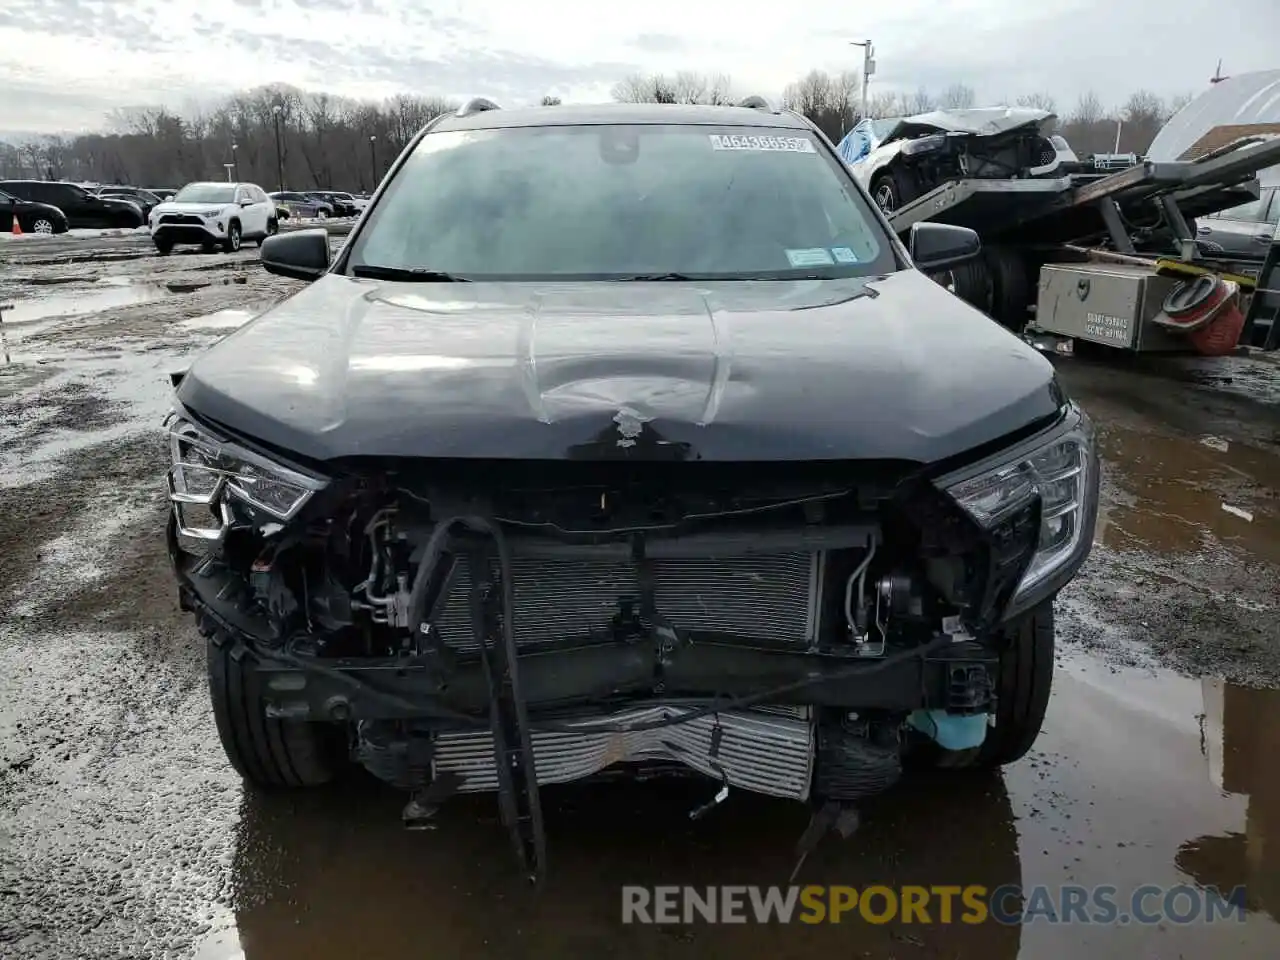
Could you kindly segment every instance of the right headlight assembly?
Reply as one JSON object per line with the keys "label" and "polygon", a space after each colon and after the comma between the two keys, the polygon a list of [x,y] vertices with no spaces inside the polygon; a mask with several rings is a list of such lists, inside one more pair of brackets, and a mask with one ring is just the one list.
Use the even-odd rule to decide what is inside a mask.
{"label": "right headlight assembly", "polygon": [[[1091,547],[1099,496],[1099,467],[1093,427],[1084,412],[1073,405],[1064,420],[1049,432],[1017,446],[958,479],[944,479],[941,484],[948,494],[998,542],[1006,541],[1011,545],[1031,539],[1030,557],[1008,604],[1008,614],[1031,607],[1063,584],[1086,557]],[[1018,531],[1038,515],[1038,529]],[[1025,550],[1016,550],[1025,561]]]}
{"label": "right headlight assembly", "polygon": [[217,438],[190,421],[174,414],[168,423],[172,463],[168,475],[170,499],[174,504],[180,534],[204,540],[221,540],[233,518],[229,500],[235,500],[273,521],[291,521],[316,492],[328,485],[325,479],[299,472],[231,442]]}

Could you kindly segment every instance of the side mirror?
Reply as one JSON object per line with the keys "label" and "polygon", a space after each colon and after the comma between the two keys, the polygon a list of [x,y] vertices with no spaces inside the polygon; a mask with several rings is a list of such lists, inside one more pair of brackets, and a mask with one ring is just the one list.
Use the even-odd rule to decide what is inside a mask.
{"label": "side mirror", "polygon": [[245,198],[239,201],[239,205],[242,207],[247,207],[253,205],[254,201],[249,198]]}
{"label": "side mirror", "polygon": [[937,270],[961,264],[977,257],[981,251],[981,241],[976,231],[965,227],[927,222],[913,224],[910,230],[908,245],[910,255],[916,267],[923,271]]}
{"label": "side mirror", "polygon": [[260,258],[264,269],[271,274],[301,280],[313,280],[324,274],[330,266],[331,258],[328,232],[322,228],[272,235],[262,243]]}

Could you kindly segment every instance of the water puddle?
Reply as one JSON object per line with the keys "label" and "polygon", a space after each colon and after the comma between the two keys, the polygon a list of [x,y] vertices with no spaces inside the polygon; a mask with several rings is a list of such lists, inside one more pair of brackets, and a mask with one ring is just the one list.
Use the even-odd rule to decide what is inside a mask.
{"label": "water puddle", "polygon": [[157,300],[170,295],[170,290],[163,284],[129,282],[127,278],[106,278],[81,291],[61,293],[50,296],[15,301],[11,310],[4,311],[3,322],[6,328],[17,327],[39,321],[57,318],[80,316],[103,310],[135,305]]}
{"label": "water puddle", "polygon": [[805,862],[801,884],[940,884],[1113,886],[1121,902],[1147,884],[1246,886],[1243,921],[1146,924],[843,924],[619,926],[622,885],[787,884],[795,838],[807,818],[803,805],[735,793],[714,815],[689,826],[686,805],[707,794],[706,784],[655,783],[544,788],[551,869],[546,887],[536,894],[519,885],[492,796],[456,797],[443,805],[435,832],[407,834],[399,824],[400,794],[363,783],[286,799],[245,794],[231,863],[232,915],[218,917],[196,955],[199,960],[279,960],[412,955],[424,928],[434,930],[440,955],[554,958],[574,953],[625,958],[948,957],[1126,960],[1131,957],[1273,957],[1280,913],[1280,772],[1272,760],[1280,746],[1280,693],[1184,678],[1157,670],[1109,668],[1093,658],[1067,658],[1059,671],[1044,733],[1031,754],[996,777],[923,774],[907,778],[888,795],[861,804],[862,824],[851,840],[826,842]]}
{"label": "water puddle", "polygon": [[1109,506],[1100,537],[1104,544],[1121,550],[1135,548],[1168,553],[1195,552],[1212,540],[1243,549],[1271,562],[1280,563],[1280,455],[1213,436],[1194,438],[1165,436],[1128,429],[1112,423],[1099,424],[1100,447],[1110,478],[1126,491],[1120,502]]}

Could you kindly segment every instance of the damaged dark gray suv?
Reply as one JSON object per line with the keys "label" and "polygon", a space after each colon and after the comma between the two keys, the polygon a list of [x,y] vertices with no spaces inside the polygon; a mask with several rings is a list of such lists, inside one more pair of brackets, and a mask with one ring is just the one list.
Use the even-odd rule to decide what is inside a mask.
{"label": "damaged dark gray suv", "polygon": [[1042,724],[1053,671],[1053,599],[1089,553],[1098,499],[1098,462],[1089,420],[1062,392],[1049,361],[927,277],[976,254],[977,236],[963,228],[918,224],[906,250],[812,124],[754,99],[739,107],[634,106],[501,110],[482,100],[435,120],[405,149],[336,258],[322,229],[272,237],[261,250],[267,271],[314,282],[203,353],[177,382],[172,441],[170,548],[182,598],[207,639],[210,685],[218,729],[232,764],[257,786],[312,786],[353,762],[409,792],[405,820],[418,824],[453,792],[494,791],[522,864],[538,876],[545,847],[538,787],[620,770],[683,772],[707,777],[709,804],[740,788],[837,809],[893,785],[907,756],[952,767],[1009,763],[1027,752]]}

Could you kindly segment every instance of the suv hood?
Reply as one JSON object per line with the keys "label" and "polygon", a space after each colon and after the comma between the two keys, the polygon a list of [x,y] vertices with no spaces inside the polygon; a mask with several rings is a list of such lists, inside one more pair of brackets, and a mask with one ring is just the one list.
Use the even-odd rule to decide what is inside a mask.
{"label": "suv hood", "polygon": [[198,214],[213,211],[224,212],[227,207],[235,205],[229,202],[208,202],[204,203],[194,202],[181,202],[165,201],[153,207],[153,213],[157,214],[170,213],[179,213]]}
{"label": "suv hood", "polygon": [[393,283],[328,274],[202,353],[181,380],[177,398],[190,412],[261,442],[316,462],[354,456],[558,459],[637,457],[747,461],[890,459],[930,462],[964,452],[1055,414],[1064,401],[1050,363],[1022,341],[915,270],[867,280],[699,283]]}

